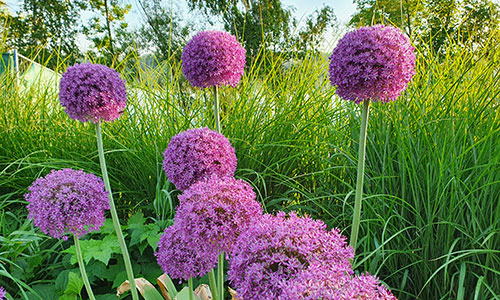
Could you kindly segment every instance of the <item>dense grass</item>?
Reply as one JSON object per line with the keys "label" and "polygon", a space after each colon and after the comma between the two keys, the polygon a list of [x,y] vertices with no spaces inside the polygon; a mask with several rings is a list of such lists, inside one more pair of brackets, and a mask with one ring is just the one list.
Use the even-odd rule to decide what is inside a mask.
{"label": "dense grass", "polygon": [[[368,133],[365,194],[360,235],[355,263],[359,270],[376,274],[390,286],[399,299],[496,299],[500,298],[500,126],[499,104],[500,84],[499,66],[500,50],[470,52],[450,46],[449,57],[437,58],[424,49],[418,55],[417,74],[399,101],[387,104],[375,103],[371,109]],[[324,57],[312,55],[294,63],[267,54],[259,64],[251,66],[238,87],[221,89],[223,131],[235,147],[239,158],[237,176],[249,180],[254,186],[267,211],[298,210],[324,220],[329,225],[341,228],[346,236],[349,232],[353,205],[359,118],[359,106],[336,98],[327,78],[327,61]],[[172,213],[168,200],[172,189],[166,183],[161,169],[162,153],[173,135],[190,127],[212,126],[211,99],[208,91],[192,90],[181,74],[179,64],[173,61],[128,76],[129,106],[120,120],[104,125],[104,141],[111,178],[121,214],[125,219],[131,211],[141,210],[153,218],[163,208],[167,220]],[[70,120],[59,106],[57,94],[50,90],[18,90],[10,78],[5,78],[0,89],[0,217],[16,219],[15,226],[2,226],[0,283],[13,281],[6,276],[19,269],[6,249],[4,239],[11,239],[16,229],[32,226],[26,220],[22,195],[34,179],[53,168],[74,167],[99,173],[93,125]],[[28,257],[39,255],[46,264],[62,264],[60,256],[49,254],[63,245],[44,238],[31,229],[20,241],[20,255]],[[41,273],[31,279],[41,283],[47,279]]]}

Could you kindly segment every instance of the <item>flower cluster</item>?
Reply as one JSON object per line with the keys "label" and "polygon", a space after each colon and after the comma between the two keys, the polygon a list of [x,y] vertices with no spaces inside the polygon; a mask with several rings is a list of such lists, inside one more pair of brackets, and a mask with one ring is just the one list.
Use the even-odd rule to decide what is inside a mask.
{"label": "flower cluster", "polygon": [[61,104],[70,118],[84,122],[91,120],[96,123],[100,120],[111,121],[118,118],[122,113],[126,105],[127,98],[125,85],[119,74],[114,70],[99,64],[94,64],[87,63],[83,64],[77,64],[67,69],[60,81],[60,90],[59,95]]}
{"label": "flower cluster", "polygon": [[293,282],[288,289],[284,290],[284,294],[283,299],[307,300],[350,300],[354,299],[367,300],[398,300],[390,292],[390,291],[379,283],[376,277],[369,275],[361,275],[353,276],[349,273],[334,271],[335,265],[330,268],[326,268],[322,265],[315,264],[309,266],[307,270],[301,272]]}
{"label": "flower cluster", "polygon": [[217,258],[220,253],[231,251],[237,238],[245,229],[252,220],[262,215],[262,209],[260,205],[255,199],[255,194],[249,184],[244,181],[228,177],[221,178],[214,175],[193,185],[179,197],[180,204],[177,210],[173,226],[167,228],[160,242],[157,256],[159,264],[166,273],[175,278],[189,279],[191,277],[202,276],[217,264]]}
{"label": "flower cluster", "polygon": [[405,88],[415,73],[415,59],[414,48],[407,37],[398,29],[390,26],[377,25],[373,26],[363,27],[348,33],[341,39],[330,57],[329,72],[331,84],[337,86],[336,93],[342,98],[354,101],[358,103],[367,99],[378,100],[385,102],[396,99]]}
{"label": "flower cluster", "polygon": [[210,86],[230,85],[234,87],[238,84],[244,72],[245,60],[245,50],[233,35],[228,33],[219,31],[205,31],[197,33],[186,45],[182,54],[182,66],[184,74],[193,86],[203,88]]}
{"label": "flower cluster", "polygon": [[6,292],[4,288],[2,287],[0,287],[0,300],[4,300],[5,298]]}
{"label": "flower cluster", "polygon": [[81,170],[64,169],[57,171],[53,170],[44,177],[38,178],[29,189],[29,193],[25,194],[25,198],[29,203],[27,207],[29,211],[29,217],[33,219],[34,225],[39,227],[44,233],[56,238],[60,238],[67,239],[66,234],[74,234],[80,237],[91,231],[97,231],[102,225],[105,219],[104,214],[105,210],[109,209],[109,193],[105,191],[104,184],[101,179],[92,174],[85,173]]}
{"label": "flower cluster", "polygon": [[237,165],[237,160],[234,149],[228,139],[221,134],[206,128],[197,128],[188,130],[180,133],[173,137],[164,153],[164,158],[163,167],[169,180],[180,190],[185,190],[198,181],[214,174],[222,177],[229,176],[233,176]]}
{"label": "flower cluster", "polygon": [[287,290],[291,288],[300,277],[302,272],[306,272],[311,265],[320,265],[332,274],[352,274],[350,262],[354,256],[353,249],[346,245],[344,237],[336,230],[326,231],[326,225],[321,221],[317,221],[307,217],[298,217],[296,213],[287,214],[280,212],[277,216],[265,215],[251,224],[249,228],[241,234],[232,251],[228,278],[237,289],[239,299],[243,300],[250,299],[294,299],[287,296]]}

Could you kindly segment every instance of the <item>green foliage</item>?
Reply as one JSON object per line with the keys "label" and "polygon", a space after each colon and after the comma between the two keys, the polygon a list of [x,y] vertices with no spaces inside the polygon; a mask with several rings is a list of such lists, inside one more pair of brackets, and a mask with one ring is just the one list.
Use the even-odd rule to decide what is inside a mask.
{"label": "green foliage", "polygon": [[188,4],[191,9],[200,9],[208,16],[219,17],[223,22],[225,29],[239,38],[247,52],[247,61],[252,62],[259,56],[261,51],[285,52],[291,54],[290,45],[294,45],[295,51],[303,57],[305,49],[314,49],[319,43],[327,28],[335,26],[335,16],[332,8],[326,5],[306,18],[306,26],[297,33],[297,20],[292,16],[293,8],[287,7],[279,0],[242,0],[240,6],[240,1],[220,0],[205,1],[197,0],[188,0]]}
{"label": "green foliage", "polygon": [[92,56],[97,60],[103,60],[106,65],[113,65],[124,59],[126,56],[135,51],[133,43],[132,33],[128,31],[128,25],[124,20],[125,16],[131,9],[131,4],[124,4],[119,0],[90,0],[87,7],[96,15],[91,18],[88,25],[84,27],[83,32],[92,43],[93,49],[88,54]]}
{"label": "green foliage", "polygon": [[161,0],[146,1],[142,0],[138,2],[143,12],[146,21],[138,31],[139,38],[143,47],[149,50],[153,49],[155,58],[159,61],[167,60],[173,56],[178,59],[180,59],[183,47],[187,41],[187,37],[192,30],[194,26],[189,20],[183,20],[180,14],[180,9],[177,7],[166,8]]}
{"label": "green foliage", "polygon": [[[71,64],[81,57],[81,53],[76,44],[76,39],[78,31],[79,18],[79,14],[85,6],[85,1],[77,0],[73,1],[59,0],[23,0],[20,10],[15,16],[9,16],[6,21],[9,27],[9,46],[13,48],[17,48],[21,54],[30,57],[35,57],[38,62],[45,64],[49,67],[53,68],[60,64],[62,60],[66,60]],[[1,19],[0,23],[4,23]]]}
{"label": "green foliage", "polygon": [[[460,48],[460,43],[449,43],[439,58],[426,44],[418,48],[417,74],[401,98],[389,104],[374,103],[369,122],[364,206],[355,265],[359,271],[368,271],[378,276],[391,287],[399,299],[493,299],[499,297],[500,243],[500,207],[497,202],[500,197],[500,117],[497,100],[500,93],[499,50],[488,45],[475,51],[470,48]],[[338,227],[347,235],[351,222],[359,124],[359,106],[336,98],[328,80],[326,55],[307,54],[302,60],[292,63],[272,53],[268,53],[251,65],[237,88],[220,88],[223,131],[235,147],[238,160],[237,177],[246,179],[252,184],[266,211],[295,210],[323,219],[328,225]],[[43,293],[43,287],[52,284],[64,269],[73,270],[72,255],[64,252],[71,244],[42,237],[25,218],[24,193],[33,180],[53,169],[72,167],[99,174],[93,125],[70,120],[59,105],[57,95],[45,90],[20,90],[7,78],[0,87],[0,218],[3,214],[0,249],[0,285],[6,286],[10,294],[23,299],[38,299],[23,296],[23,292]],[[104,125],[106,155],[116,199],[122,220],[131,219],[124,228],[129,243],[136,273],[153,282],[161,272],[153,256],[155,241],[168,223],[177,202],[176,193],[161,175],[162,154],[172,136],[188,128],[213,125],[210,94],[202,90],[188,88],[177,61],[171,60],[157,67],[140,69],[136,77],[128,77],[129,104],[121,119]],[[126,276],[118,253],[111,247],[110,258],[89,253],[87,269],[100,300],[107,298]],[[86,241],[99,240],[99,250],[112,233],[107,223],[100,233],[89,235]],[[263,67],[267,70],[266,76],[261,76]]]}
{"label": "green foliage", "polygon": [[447,44],[459,42],[460,47],[480,48],[489,45],[494,45],[500,41],[500,33],[498,29],[500,25],[500,8],[496,2],[489,0],[370,0],[356,0],[357,10],[348,24],[356,26],[364,26],[381,23],[394,25],[401,28],[418,43],[422,46],[432,47],[433,51],[441,53],[451,49]]}

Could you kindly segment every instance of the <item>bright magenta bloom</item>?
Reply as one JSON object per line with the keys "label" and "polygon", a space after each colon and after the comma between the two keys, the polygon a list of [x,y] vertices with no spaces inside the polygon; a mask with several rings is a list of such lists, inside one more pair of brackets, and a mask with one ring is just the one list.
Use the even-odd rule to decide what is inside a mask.
{"label": "bright magenta bloom", "polygon": [[237,165],[237,160],[234,149],[228,139],[223,135],[207,128],[198,128],[189,130],[179,133],[173,137],[164,153],[163,167],[169,180],[180,190],[185,190],[195,183],[202,179],[207,178],[214,174],[222,177],[229,176],[233,176]]}
{"label": "bright magenta bloom", "polygon": [[81,170],[63,169],[58,171],[53,170],[44,177],[37,178],[29,189],[29,193],[25,194],[25,198],[29,203],[27,207],[29,213],[29,217],[33,219],[34,225],[40,228],[42,232],[55,238],[60,238],[67,239],[67,234],[74,234],[80,237],[91,231],[97,231],[103,224],[105,220],[104,212],[110,208],[109,203],[109,193],[105,190],[103,181],[93,174],[86,173]]}
{"label": "bright magenta bloom", "polygon": [[415,73],[415,59],[414,48],[407,37],[397,28],[389,26],[378,25],[374,26],[363,27],[348,33],[341,39],[330,57],[329,72],[331,84],[337,87],[336,92],[341,98],[354,101],[358,103],[368,99],[386,102],[396,99],[406,87]]}
{"label": "bright magenta bloom", "polygon": [[187,43],[182,54],[182,65],[184,74],[193,86],[203,88],[210,86],[230,85],[234,87],[238,84],[244,72],[245,62],[245,50],[233,35],[220,31],[204,31],[197,34]]}
{"label": "bright magenta bloom", "polygon": [[77,64],[68,68],[60,80],[60,90],[59,95],[61,104],[70,118],[84,122],[89,121],[96,123],[101,120],[107,121],[111,121],[118,118],[122,113],[126,105],[127,98],[125,85],[119,74],[114,70],[103,65],[86,63],[84,64]]}

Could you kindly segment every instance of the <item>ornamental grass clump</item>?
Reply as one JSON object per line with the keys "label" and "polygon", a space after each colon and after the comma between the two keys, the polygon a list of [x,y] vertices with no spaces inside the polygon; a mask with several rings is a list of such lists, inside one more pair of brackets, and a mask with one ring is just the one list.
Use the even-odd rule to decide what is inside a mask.
{"label": "ornamental grass clump", "polygon": [[414,48],[407,37],[398,28],[381,25],[362,27],[345,35],[338,43],[330,57],[329,72],[331,84],[336,87],[336,94],[344,99],[354,101],[358,103],[363,102],[358,159],[358,167],[352,229],[351,234],[350,245],[355,249],[359,230],[365,159],[367,126],[370,101],[388,102],[396,99],[407,86],[415,73],[415,59]]}
{"label": "ornamental grass clump", "polygon": [[53,170],[47,175],[36,180],[29,189],[29,193],[24,195],[28,203],[29,218],[33,219],[34,225],[38,227],[46,234],[55,238],[67,239],[68,234],[73,235],[77,254],[77,258],[85,286],[90,299],[95,299],[87,277],[78,238],[89,232],[99,230],[105,220],[104,212],[110,208],[108,195],[102,180],[93,174],[86,173],[81,170],[63,169],[58,171]]}
{"label": "ornamental grass clump", "polygon": [[59,95],[61,104],[70,118],[84,122],[91,121],[95,124],[98,152],[102,175],[104,181],[105,187],[109,194],[110,210],[115,230],[121,250],[127,275],[130,285],[133,300],[139,300],[139,298],[135,284],[135,279],[128,251],[116,209],[108,176],[103,147],[101,128],[101,121],[112,121],[120,117],[126,107],[127,97],[125,84],[118,73],[114,70],[103,65],[86,63],[87,64],[78,64],[68,68],[61,78]]}
{"label": "ornamental grass clump", "polygon": [[60,81],[60,91],[59,93],[61,105],[65,108],[65,112],[73,119],[83,122],[92,121],[96,123],[102,120],[107,121],[111,121],[117,119],[122,113],[126,106],[127,98],[125,85],[119,74],[114,70],[103,65],[98,64],[84,63],[68,67]]}
{"label": "ornamental grass clump", "polygon": [[183,72],[185,76],[193,86],[201,88],[213,87],[214,101],[214,110],[215,128],[217,132],[221,132],[219,109],[218,87],[222,85],[228,85],[235,87],[239,82],[243,74],[246,60],[246,51],[232,34],[220,31],[203,31],[195,35],[186,45],[181,56]]}
{"label": "ornamental grass clump", "polygon": [[[251,223],[247,230],[242,232],[233,248],[229,265],[228,278],[237,291],[239,300],[260,299],[296,299],[288,295],[289,291],[310,267],[319,265],[333,276],[346,276],[343,274],[352,274],[351,261],[354,256],[353,249],[346,244],[345,239],[336,229],[328,231],[325,223],[306,217],[300,217],[295,213],[291,212],[288,216],[283,212],[279,212],[276,216],[265,215]],[[315,281],[317,279],[313,278],[309,280]]]}
{"label": "ornamental grass clump", "polygon": [[185,190],[195,183],[214,174],[222,177],[229,176],[233,176],[237,165],[237,160],[234,149],[228,139],[218,132],[205,128],[197,128],[188,130],[180,133],[173,137],[164,153],[163,167],[169,180],[180,190]]}

